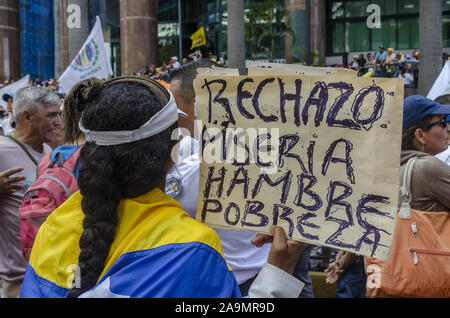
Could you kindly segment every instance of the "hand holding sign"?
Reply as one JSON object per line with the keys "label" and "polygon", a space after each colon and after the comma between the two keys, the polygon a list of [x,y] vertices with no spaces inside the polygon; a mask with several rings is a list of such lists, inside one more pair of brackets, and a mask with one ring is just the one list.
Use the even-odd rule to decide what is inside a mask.
{"label": "hand holding sign", "polygon": [[201,149],[200,188],[196,218],[212,226],[248,230],[269,234],[271,225],[281,225],[290,239],[346,250],[359,254],[385,258],[389,256],[397,208],[400,156],[403,89],[401,79],[368,79],[355,77],[352,73],[320,71],[318,75],[282,75],[278,69],[275,75],[266,70],[262,76],[229,76],[210,73],[198,75],[195,81],[196,102],[203,144]]}
{"label": "hand holding sign", "polygon": [[306,243],[286,239],[286,235],[282,227],[276,226],[271,226],[270,231],[273,236],[263,234],[259,234],[250,242],[257,247],[261,247],[265,244],[272,243],[267,262],[268,263],[281,269],[292,275],[296,265],[301,254],[306,246]]}

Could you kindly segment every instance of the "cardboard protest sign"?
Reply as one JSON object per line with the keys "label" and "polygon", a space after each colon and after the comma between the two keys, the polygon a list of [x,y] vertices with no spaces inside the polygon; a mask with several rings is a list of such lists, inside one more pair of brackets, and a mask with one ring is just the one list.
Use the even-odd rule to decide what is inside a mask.
{"label": "cardboard protest sign", "polygon": [[382,259],[388,259],[392,243],[398,200],[403,94],[403,82],[397,79],[363,78],[343,75],[338,72],[326,75],[289,75],[235,76],[216,75],[212,72],[198,75],[195,81],[197,115],[201,123],[199,127],[201,136],[199,193],[196,218],[213,227],[239,229],[267,233],[272,224],[282,226],[289,237],[293,239],[353,252]]}

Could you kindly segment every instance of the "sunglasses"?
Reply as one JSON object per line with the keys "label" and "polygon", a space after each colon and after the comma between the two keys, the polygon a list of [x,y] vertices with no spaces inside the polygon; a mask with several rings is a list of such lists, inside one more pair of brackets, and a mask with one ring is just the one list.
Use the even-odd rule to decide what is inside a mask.
{"label": "sunglasses", "polygon": [[446,118],[442,118],[441,120],[434,122],[430,123],[429,125],[425,127],[425,130],[429,130],[430,129],[434,126],[440,126],[440,127],[445,129],[446,127],[447,129],[447,124],[448,122]]}

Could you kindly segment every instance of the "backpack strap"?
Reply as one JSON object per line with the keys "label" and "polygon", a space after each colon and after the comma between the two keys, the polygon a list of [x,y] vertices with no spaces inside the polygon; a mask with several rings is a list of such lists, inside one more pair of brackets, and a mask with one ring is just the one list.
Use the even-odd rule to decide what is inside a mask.
{"label": "backpack strap", "polygon": [[83,146],[79,146],[74,152],[64,163],[63,166],[69,170],[71,170],[75,175],[75,172],[79,163],[80,153]]}
{"label": "backpack strap", "polygon": [[23,144],[11,135],[7,135],[9,136],[5,136],[17,144],[27,155],[33,163],[34,163],[37,167],[39,163],[37,161],[30,153]]}

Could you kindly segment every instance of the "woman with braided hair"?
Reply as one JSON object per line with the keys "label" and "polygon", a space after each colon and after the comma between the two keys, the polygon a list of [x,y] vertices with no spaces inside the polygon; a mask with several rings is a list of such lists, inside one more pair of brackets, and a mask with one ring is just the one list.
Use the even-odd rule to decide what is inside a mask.
{"label": "woman with braided hair", "polygon": [[[80,153],[79,190],[50,215],[40,229],[35,241],[20,297],[70,297],[162,297],[166,298],[193,297],[240,297],[240,292],[233,274],[225,262],[218,235],[209,227],[191,218],[182,208],[179,203],[164,193],[166,175],[173,164],[170,155],[175,142],[171,140],[171,132],[177,128],[178,112],[172,94],[161,85],[150,79],[131,77],[103,81],[92,79],[82,82],[72,89],[67,97],[70,104],[76,103],[82,113],[79,125],[87,140]],[[269,240],[273,241],[266,268],[255,281],[250,296],[260,297],[271,296],[296,297],[304,285],[290,275],[305,244],[287,240],[281,227],[272,227],[273,240],[264,235],[257,238],[254,243],[261,245]]]}

